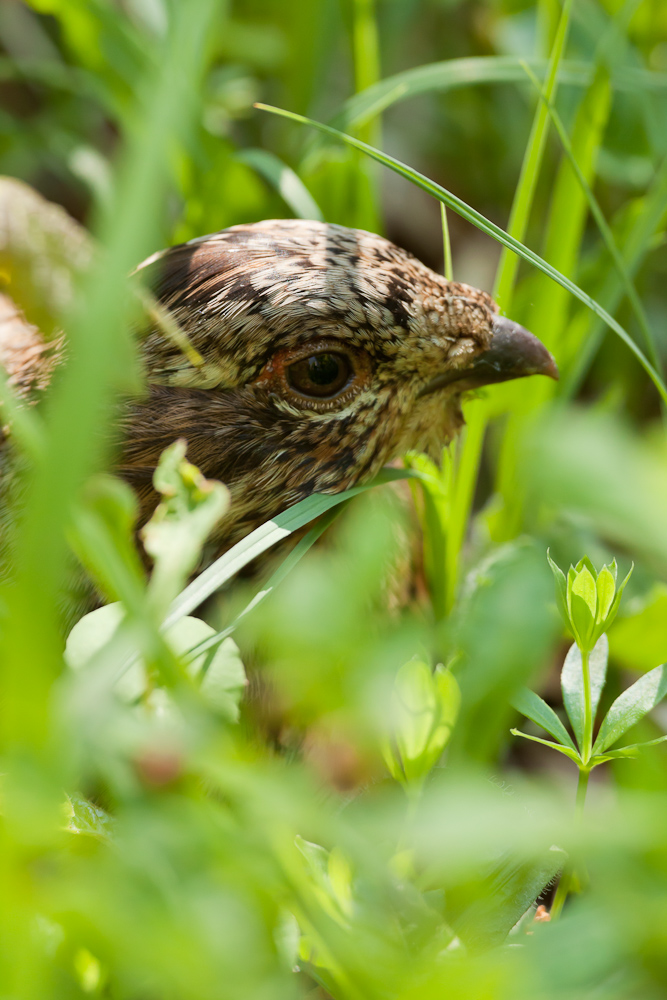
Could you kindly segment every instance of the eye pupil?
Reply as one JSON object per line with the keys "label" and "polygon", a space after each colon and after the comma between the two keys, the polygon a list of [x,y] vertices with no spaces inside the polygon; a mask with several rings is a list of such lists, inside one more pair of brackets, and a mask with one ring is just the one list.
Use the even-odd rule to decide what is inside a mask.
{"label": "eye pupil", "polygon": [[324,398],[331,397],[337,394],[348,384],[352,371],[352,367],[346,355],[334,352],[321,352],[307,357],[290,365],[287,369],[287,378],[291,387],[301,394],[306,396]]}
{"label": "eye pupil", "polygon": [[308,371],[309,376],[312,382],[319,386],[328,386],[337,380],[340,372],[340,361],[336,355],[328,353],[313,356],[307,359]]}

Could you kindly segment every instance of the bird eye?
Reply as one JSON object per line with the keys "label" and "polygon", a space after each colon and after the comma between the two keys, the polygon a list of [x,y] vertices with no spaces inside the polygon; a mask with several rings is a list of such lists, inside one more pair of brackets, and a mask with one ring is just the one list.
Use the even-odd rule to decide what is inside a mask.
{"label": "bird eye", "polygon": [[352,367],[347,357],[343,354],[335,352],[321,352],[302,359],[286,367],[285,372],[289,386],[303,395],[318,398],[330,398],[338,393],[348,384],[353,373]]}

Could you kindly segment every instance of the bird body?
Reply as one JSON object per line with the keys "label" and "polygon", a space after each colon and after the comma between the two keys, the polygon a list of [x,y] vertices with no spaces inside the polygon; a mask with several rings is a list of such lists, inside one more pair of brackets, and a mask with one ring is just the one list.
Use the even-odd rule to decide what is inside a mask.
{"label": "bird body", "polygon": [[188,458],[209,478],[223,481],[231,491],[231,508],[214,533],[212,554],[218,554],[244,534],[284,508],[314,492],[338,492],[373,477],[382,466],[412,448],[436,455],[462,426],[461,396],[480,385],[534,373],[558,375],[552,358],[535,337],[501,316],[488,293],[443,278],[385,239],[370,233],[315,221],[275,220],[236,227],[165,250],[148,259],[137,271],[157,301],[157,312],[140,339],[147,386],[144,397],[126,402],[119,424],[119,472],[134,488],[141,504],[141,521],[146,521],[158,500],[151,480],[161,452],[179,436],[188,440]]}

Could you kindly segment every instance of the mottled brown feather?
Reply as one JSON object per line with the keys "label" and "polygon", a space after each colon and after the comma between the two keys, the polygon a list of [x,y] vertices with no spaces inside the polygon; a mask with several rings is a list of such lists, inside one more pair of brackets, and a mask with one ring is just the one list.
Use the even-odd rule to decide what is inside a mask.
{"label": "mottled brown feather", "polygon": [[[120,470],[139,492],[146,514],[155,501],[149,481],[160,451],[179,435],[188,439],[188,456],[209,477],[222,480],[231,488],[233,505],[216,538],[218,550],[282,509],[313,492],[337,492],[373,476],[385,464],[411,447],[437,452],[461,427],[460,385],[421,397],[420,392],[438,371],[465,368],[490,342],[496,308],[488,294],[437,275],[408,253],[377,235],[318,222],[282,219],[232,228],[159,253],[141,266],[155,296],[167,308],[205,363],[197,368],[156,326],[143,339],[143,355],[150,389],[148,398],[131,407],[123,420],[124,448]],[[322,341],[365,353],[369,360],[368,383],[350,399],[311,405],[266,387],[259,376],[275,353]]]}

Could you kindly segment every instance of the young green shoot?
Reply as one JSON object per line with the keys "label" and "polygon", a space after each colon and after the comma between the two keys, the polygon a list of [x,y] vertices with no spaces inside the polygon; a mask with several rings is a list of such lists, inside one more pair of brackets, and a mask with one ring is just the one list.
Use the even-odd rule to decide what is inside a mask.
{"label": "young green shoot", "polygon": [[[645,674],[615,700],[602,721],[595,742],[593,736],[595,720],[606,677],[609,645],[606,634],[616,617],[624,589],[632,571],[618,585],[616,561],[598,571],[586,555],[566,575],[547,553],[556,584],[557,603],[563,620],[575,641],[568,651],[561,673],[563,703],[574,735],[573,739],[554,710],[535,692],[523,688],[513,700],[513,707],[553,737],[553,741],[512,729],[512,734],[547,745],[571,759],[579,770],[575,812],[578,823],[582,817],[590,773],[595,767],[614,759],[636,757],[642,748],[666,740],[666,736],[647,742],[612,748],[622,735],[656,706],[667,695],[667,665],[661,665]],[[564,870],[551,914],[557,917],[572,886],[573,869]]]}

